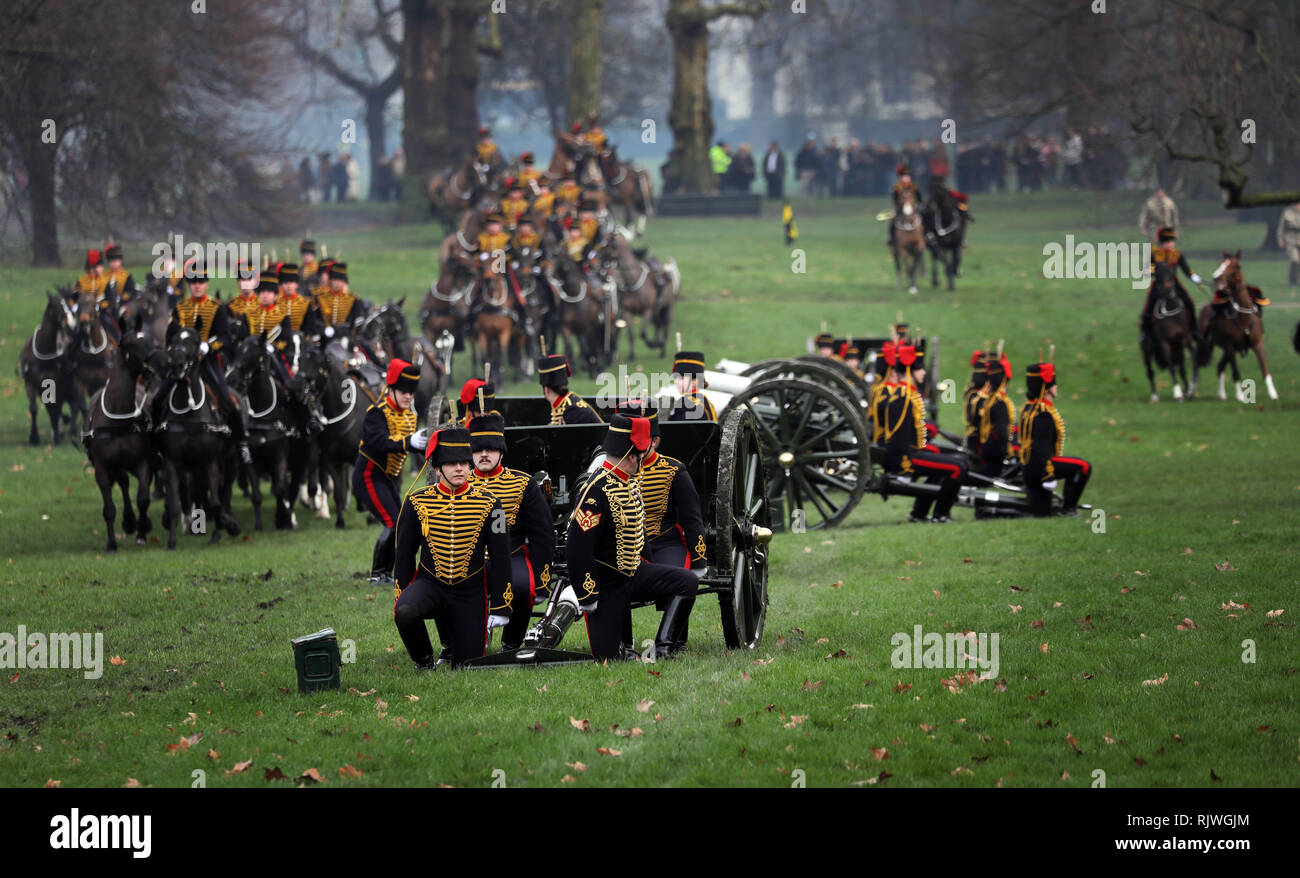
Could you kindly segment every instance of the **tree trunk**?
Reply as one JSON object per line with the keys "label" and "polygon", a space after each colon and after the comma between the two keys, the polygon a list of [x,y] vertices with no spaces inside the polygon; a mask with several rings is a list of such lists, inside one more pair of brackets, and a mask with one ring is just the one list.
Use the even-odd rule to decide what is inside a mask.
{"label": "tree trunk", "polygon": [[388,94],[383,94],[376,90],[372,90],[365,95],[366,105],[365,118],[370,150],[370,200],[376,200],[377,196],[376,182],[378,178],[380,164],[387,156],[386,134],[384,112]]}
{"label": "tree trunk", "polygon": [[603,20],[604,0],[574,0],[572,14],[572,32],[569,103],[568,112],[573,121],[583,120],[589,113],[599,113],[603,88],[603,74],[601,41]]}
{"label": "tree trunk", "polygon": [[443,38],[446,25],[444,11],[438,0],[402,0],[403,30],[403,142],[408,174],[416,178],[425,178],[448,163],[446,129],[442,117],[444,83],[440,76],[443,63]]}
{"label": "tree trunk", "polygon": [[666,21],[673,45],[674,57],[674,81],[669,116],[674,142],[663,171],[665,192],[692,194],[717,193],[718,187],[708,154],[714,128],[708,84],[708,19],[699,14],[699,0],[672,0]]}
{"label": "tree trunk", "polygon": [[446,85],[443,98],[443,124],[445,131],[445,142],[442,165],[456,164],[475,144],[479,123],[477,92],[480,73],[478,25],[486,6],[477,0],[452,0],[443,55],[444,63],[442,75]]}
{"label": "tree trunk", "polygon": [[57,146],[41,142],[39,127],[33,124],[30,129],[30,134],[24,133],[22,140],[23,162],[28,174],[28,196],[32,221],[32,264],[38,266],[56,266],[60,264],[59,249],[55,165]]}

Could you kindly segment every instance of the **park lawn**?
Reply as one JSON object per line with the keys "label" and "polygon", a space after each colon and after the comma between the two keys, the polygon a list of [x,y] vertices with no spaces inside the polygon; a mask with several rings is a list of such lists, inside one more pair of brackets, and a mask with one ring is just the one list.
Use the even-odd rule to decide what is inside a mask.
{"label": "park lawn", "polygon": [[[940,340],[939,371],[962,387],[970,351],[988,339],[1006,339],[1019,406],[1025,365],[1055,343],[1069,453],[1089,458],[1096,469],[1084,499],[1099,509],[1075,519],[978,521],[962,508],[948,527],[906,526],[907,501],[866,496],[844,528],[775,537],[766,636],[756,651],[725,651],[714,599],[701,598],[692,617],[692,655],[668,663],[429,674],[414,673],[391,623],[390,594],[356,577],[368,564],[375,531],[353,510],[343,532],[300,509],[298,532],[251,534],[251,506],[236,495],[236,514],[247,531],[213,548],[188,535],[176,552],[124,542],[117,556],[105,556],[98,493],[77,448],[28,447],[24,390],[12,369],[0,375],[0,632],[102,631],[106,659],[97,681],[76,670],[6,669],[0,683],[0,785],[189,786],[200,769],[208,786],[284,785],[314,767],[329,785],[670,785],[1091,786],[1104,774],[1107,786],[1295,785],[1300,782],[1296,542],[1300,364],[1288,345],[1300,297],[1284,287],[1286,263],[1254,254],[1262,227],[1234,223],[1211,203],[1182,206],[1192,220],[1181,237],[1193,267],[1208,276],[1221,249],[1244,249],[1246,277],[1273,295],[1265,326],[1280,401],[1216,402],[1208,378],[1197,402],[1149,404],[1134,328],[1142,296],[1125,281],[1044,280],[1045,242],[1132,240],[1139,194],[1045,193],[978,198],[965,274],[955,294],[923,288],[911,298],[894,284],[876,201],[796,202],[806,272],[797,274],[771,205],[762,219],[651,221],[649,242],[655,254],[678,259],[685,280],[678,325],[688,346],[745,361],[799,352],[824,320],[834,332],[880,335],[898,314]],[[401,226],[327,238],[347,258],[356,292],[374,298],[401,298],[413,319],[429,279],[437,236],[431,226]],[[891,636],[922,631],[998,634],[998,679],[972,683],[955,669],[893,667]],[[0,359],[12,364],[41,312],[41,290],[74,275],[9,264],[0,266]],[[340,691],[297,696],[289,639],[331,625],[356,646]],[[665,372],[669,360],[639,348],[632,366]],[[654,636],[656,613],[636,612],[637,640]],[[940,406],[940,424],[956,430],[961,413],[956,401]],[[581,649],[586,639],[576,625],[564,645]],[[161,502],[150,509],[158,536]],[[1259,379],[1252,358],[1242,375]]]}

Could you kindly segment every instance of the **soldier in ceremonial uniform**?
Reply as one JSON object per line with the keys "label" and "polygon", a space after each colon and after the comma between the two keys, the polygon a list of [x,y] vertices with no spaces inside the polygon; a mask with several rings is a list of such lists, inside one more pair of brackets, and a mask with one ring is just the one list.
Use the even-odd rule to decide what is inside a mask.
{"label": "soldier in ceremonial uniform", "polygon": [[889,379],[891,369],[896,360],[896,343],[892,341],[885,341],[874,363],[874,379],[869,386],[868,401],[868,410],[871,414],[873,425],[872,444],[879,444],[883,436],[883,427],[876,415],[878,401]]}
{"label": "soldier in ceremonial uniform", "polygon": [[277,278],[279,285],[279,301],[288,316],[291,330],[300,331],[309,336],[319,336],[324,328],[320,314],[309,297],[300,294],[299,271],[298,266],[292,263],[281,263],[277,270]]}
{"label": "soldier in ceremonial uniform", "polygon": [[946,207],[952,206],[963,215],[966,222],[973,222],[973,214],[969,211],[968,196],[960,191],[948,188],[944,176],[940,175],[931,175],[929,200],[923,209],[931,225],[937,216],[939,211]]}
{"label": "soldier in ceremonial uniform", "polygon": [[[500,414],[491,407],[495,405],[495,389],[493,384],[479,379],[469,379],[464,384],[459,396],[459,404],[460,416],[457,423],[464,427],[468,427],[472,419],[484,414]],[[480,396],[482,401],[482,405],[487,407],[486,412],[480,406]]]}
{"label": "soldier in ceremonial uniform", "polygon": [[307,296],[311,294],[318,282],[318,273],[320,269],[316,259],[317,247],[315,240],[305,239],[300,242],[299,279],[302,295]]}
{"label": "soldier in ceremonial uniform", "polygon": [[[989,354],[982,350],[977,350],[972,353],[970,364],[972,370],[971,377],[963,392],[963,416],[965,448],[978,460],[980,454],[979,441],[980,418],[978,406],[980,391],[984,388],[987,378],[986,361]],[[874,399],[871,407],[874,412]]]}
{"label": "soldier in ceremonial uniform", "polygon": [[845,365],[860,375],[863,375],[861,360],[861,353],[858,347],[851,342],[846,342],[841,346],[840,357]]}
{"label": "soldier in ceremonial uniform", "polygon": [[638,601],[666,601],[666,607],[654,642],[657,659],[673,656],[699,587],[695,573],[684,567],[645,561],[646,512],[637,476],[644,456],[650,452],[650,423],[645,419],[614,415],[604,442],[605,460],[578,497],[568,527],[566,545],[567,572],[580,609],[585,612],[592,653],[596,661],[621,658],[624,622],[630,605]]}
{"label": "soldier in ceremonial uniform", "polygon": [[505,254],[510,245],[511,235],[504,230],[505,218],[499,213],[492,213],[487,217],[484,229],[479,235],[476,242],[476,253],[480,266],[494,259],[499,254]]}
{"label": "soldier in ceremonial uniform", "polygon": [[512,231],[517,227],[519,220],[528,212],[529,204],[525,197],[525,184],[516,178],[511,178],[506,181],[507,193],[506,198],[501,201],[499,207],[499,212],[503,219],[506,228]]}
{"label": "soldier in ceremonial uniform", "polygon": [[483,126],[478,129],[478,139],[475,146],[475,155],[479,163],[485,165],[491,169],[495,169],[504,164],[504,160],[496,144],[492,141],[489,127]]}
{"label": "soldier in ceremonial uniform", "polygon": [[1077,505],[1090,476],[1090,463],[1084,459],[1061,457],[1065,435],[1064,423],[1054,404],[1058,392],[1054,363],[1035,363],[1028,367],[1026,377],[1027,400],[1020,416],[1018,433],[1020,445],[1019,456],[1025,468],[1026,487],[1035,517],[1044,517],[1051,514],[1051,488],[1046,484],[1062,478],[1064,482],[1062,515],[1077,515]]}
{"label": "soldier in ceremonial uniform", "polygon": [[110,244],[105,253],[106,269],[105,273],[106,293],[110,298],[114,298],[118,304],[124,304],[139,295],[141,291],[137,286],[132,275],[123,268],[123,255],[120,245]]}
{"label": "soldier in ceremonial uniform", "polygon": [[596,423],[603,423],[594,409],[582,398],[569,390],[568,383],[572,373],[566,358],[558,353],[541,358],[538,362],[538,376],[544,395],[551,406],[550,425]]}
{"label": "soldier in ceremonial uniform", "polygon": [[116,341],[120,340],[120,332],[115,319],[111,316],[116,313],[117,303],[114,292],[109,290],[109,278],[106,274],[101,252],[97,250],[89,250],[85,263],[85,273],[77,279],[73,288],[75,304],[80,315],[90,315],[81,319],[86,320],[96,319],[100,320],[106,332]]}
{"label": "soldier in ceremonial uniform", "polygon": [[[904,164],[899,164],[896,169],[897,179],[890,190],[895,209],[895,219],[902,215],[903,200],[907,192],[911,194],[914,207],[919,212],[921,206],[919,191],[911,176],[909,167]],[[890,224],[888,244],[892,246],[896,238],[896,227],[892,221]]]}
{"label": "soldier in ceremonial uniform", "polygon": [[[941,489],[937,498],[918,496],[908,520],[912,522],[930,521],[941,524],[950,521],[950,511],[969,469],[964,456],[941,454],[927,446],[923,401],[917,388],[924,380],[924,368],[914,345],[904,344],[886,352],[890,373],[876,402],[875,425],[881,442],[885,445],[884,468],[890,473],[925,477],[930,484],[938,483]],[[932,503],[934,508],[934,518],[928,517]]]}
{"label": "soldier in ceremonial uniform", "polygon": [[[200,367],[204,379],[213,387],[220,412],[230,428],[244,463],[251,463],[251,454],[247,442],[247,427],[243,409],[233,398],[225,377],[225,365],[222,361],[224,349],[231,341],[228,309],[207,295],[209,281],[205,268],[191,262],[184,267],[186,298],[176,304],[173,308],[167,331],[167,341],[169,345],[183,329],[197,333],[199,340]],[[165,379],[154,398],[151,409],[155,428],[162,423],[162,411],[174,383]]]}
{"label": "soldier in ceremonial uniform", "polygon": [[238,322],[243,322],[245,312],[257,310],[258,304],[257,291],[259,284],[259,273],[257,269],[250,261],[240,259],[236,266],[237,279],[239,290],[238,295],[229,301],[226,305],[231,317]]}
{"label": "soldier in ceremonial uniform", "polygon": [[441,429],[428,440],[426,461],[437,469],[435,483],[409,494],[401,504],[396,535],[396,595],[394,621],[408,653],[419,669],[434,668],[437,663],[424,619],[433,619],[450,641],[452,668],[485,653],[489,631],[509,623],[514,592],[510,582],[510,541],[502,503],[482,485],[470,483],[471,439],[465,428]]}
{"label": "soldier in ceremonial uniform", "polygon": [[717,421],[717,412],[714,406],[701,392],[700,384],[703,380],[705,368],[704,353],[697,351],[680,351],[674,360],[672,378],[676,389],[680,396],[674,403],[668,417],[669,421]]}
{"label": "soldier in ceremonial uniform", "polygon": [[550,566],[555,554],[555,537],[550,508],[539,486],[529,474],[502,466],[502,459],[506,450],[504,418],[496,412],[474,417],[469,426],[474,468],[470,475],[470,482],[485,489],[501,502],[510,536],[510,581],[512,586],[511,621],[502,631],[502,651],[518,650],[523,640],[534,604],[549,599],[552,577]]}
{"label": "soldier in ceremonial uniform", "polygon": [[370,304],[352,293],[348,281],[348,266],[345,262],[332,261],[328,267],[330,290],[320,296],[318,302],[323,328],[322,337],[328,341],[345,334],[351,343],[362,350],[371,363],[381,364],[382,360],[377,355],[366,343],[356,338],[353,333],[356,322],[370,313]]}
{"label": "soldier in ceremonial uniform", "polygon": [[534,183],[535,195],[530,202],[529,215],[538,229],[547,225],[555,210],[557,198],[544,177],[539,179]]}
{"label": "soldier in ceremonial uniform", "polygon": [[556,193],[557,201],[574,206],[578,205],[582,198],[582,189],[573,173],[566,173],[561,180],[561,184]]}
{"label": "soldier in ceremonial uniform", "polygon": [[287,309],[280,303],[278,273],[274,268],[261,272],[256,292],[257,306],[251,309],[244,310],[242,315],[246,323],[250,335],[266,335],[269,342],[276,342],[281,335],[286,336],[292,331]]}
{"label": "soldier in ceremonial uniform", "polygon": [[1152,328],[1152,312],[1156,296],[1156,285],[1155,274],[1158,265],[1166,265],[1174,268],[1174,282],[1181,302],[1191,320],[1193,340],[1198,337],[1198,331],[1195,307],[1191,298],[1178,279],[1177,273],[1179,269],[1195,283],[1199,284],[1201,280],[1200,276],[1191,270],[1184,255],[1176,248],[1176,231],[1170,227],[1160,228],[1158,235],[1159,246],[1152,250],[1151,263],[1152,282],[1149,288],[1140,321],[1140,329],[1144,340]]}
{"label": "soldier in ceremonial uniform", "polygon": [[520,157],[521,168],[518,175],[519,182],[533,193],[538,193],[538,185],[543,179],[542,173],[536,169],[535,154],[530,151],[526,151]]}
{"label": "soldier in ceremonial uniform", "polygon": [[817,335],[813,341],[819,355],[832,359],[836,357],[834,341],[834,336],[830,333],[824,332]]}
{"label": "soldier in ceremonial uniform", "polygon": [[985,382],[976,395],[975,405],[978,418],[976,437],[980,473],[995,477],[1001,474],[1005,461],[1012,451],[1013,439],[1012,435],[1016,424],[1015,407],[1006,391],[1007,383],[1012,376],[1009,362],[1005,356],[988,355],[984,358]]}
{"label": "soldier in ceremonial uniform", "polygon": [[352,475],[352,490],[359,504],[379,520],[382,527],[373,551],[370,581],[381,584],[391,583],[394,563],[394,530],[400,506],[399,482],[408,453],[412,450],[425,450],[429,435],[428,429],[416,431],[417,417],[411,406],[419,381],[419,368],[401,359],[393,359],[389,365],[386,377],[389,392],[367,410],[362,427],[362,434]]}

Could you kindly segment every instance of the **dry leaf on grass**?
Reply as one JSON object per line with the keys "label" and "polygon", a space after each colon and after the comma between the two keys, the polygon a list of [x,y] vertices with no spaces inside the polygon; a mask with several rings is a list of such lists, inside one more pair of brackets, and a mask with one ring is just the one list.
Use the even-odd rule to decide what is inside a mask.
{"label": "dry leaf on grass", "polygon": [[1281,616],[1285,612],[1284,609],[1277,609],[1275,610],[1271,610],[1266,612],[1266,618],[1276,618]]}
{"label": "dry leaf on grass", "polygon": [[123,786],[125,788],[140,788],[141,786],[140,782],[136,779],[128,776]]}
{"label": "dry leaf on grass", "polygon": [[622,755],[622,751],[620,750],[603,747],[596,747],[596,752],[600,755],[604,755],[617,757]]}
{"label": "dry leaf on grass", "polygon": [[1161,685],[1168,681],[1169,677],[1169,673],[1167,672],[1159,678],[1146,680],[1142,681],[1142,686],[1154,686]]}
{"label": "dry leaf on grass", "polygon": [[1234,571],[1238,568],[1230,564],[1229,560],[1225,558],[1223,562],[1214,565],[1217,571],[1224,572]]}
{"label": "dry leaf on grass", "polygon": [[343,777],[348,778],[359,778],[363,776],[364,772],[350,764],[346,764],[338,769],[338,773]]}
{"label": "dry leaf on grass", "polygon": [[114,656],[110,658],[110,664],[114,666],[120,666],[125,665],[126,661],[119,656]]}
{"label": "dry leaf on grass", "polygon": [[253,759],[242,762],[237,762],[232,769],[226,770],[225,774],[228,776],[240,774],[244,772],[253,764]]}
{"label": "dry leaf on grass", "polygon": [[872,757],[877,761],[883,761],[889,759],[889,753],[888,748],[871,748]]}
{"label": "dry leaf on grass", "polygon": [[587,766],[579,761],[577,762],[566,762],[566,766],[578,772],[584,772],[587,770]]}
{"label": "dry leaf on grass", "polygon": [[323,783],[324,779],[316,768],[312,767],[303,772],[296,780],[303,783]]}
{"label": "dry leaf on grass", "polygon": [[569,721],[574,728],[582,732],[589,732],[591,728],[591,722],[587,719],[579,720],[572,716],[570,716]]}
{"label": "dry leaf on grass", "polygon": [[652,700],[643,699],[637,703],[636,708],[639,712],[648,713],[651,706],[652,706],[656,703]]}

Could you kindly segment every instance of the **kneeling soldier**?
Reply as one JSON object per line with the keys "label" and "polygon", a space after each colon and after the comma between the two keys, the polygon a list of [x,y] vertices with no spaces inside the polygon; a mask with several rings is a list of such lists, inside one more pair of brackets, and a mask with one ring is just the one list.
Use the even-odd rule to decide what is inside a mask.
{"label": "kneeling soldier", "polygon": [[632,602],[667,600],[667,604],[655,640],[656,658],[669,657],[693,606],[698,586],[696,575],[686,568],[648,562],[642,557],[645,546],[645,511],[637,475],[650,446],[650,423],[645,419],[614,415],[604,441],[605,461],[586,485],[574,508],[567,531],[566,554],[569,576],[580,609],[585,612],[592,655],[598,660],[619,658],[624,617]]}
{"label": "kneeling soldier", "polygon": [[[924,474],[928,483],[939,482],[940,490],[937,498],[918,496],[908,520],[912,522],[929,521],[944,523],[951,521],[949,513],[969,469],[964,456],[940,454],[927,445],[923,402],[917,387],[924,383],[925,371],[917,360],[917,352],[911,344],[904,344],[888,354],[891,368],[888,379],[877,401],[875,424],[885,448],[884,465],[887,472],[909,475]],[[927,518],[932,503],[935,509],[933,518]]]}
{"label": "kneeling soldier", "polygon": [[555,555],[555,533],[552,525],[550,508],[537,483],[526,473],[501,465],[506,448],[504,419],[498,412],[474,417],[469,426],[471,449],[474,467],[470,475],[471,484],[485,489],[499,500],[503,507],[510,538],[509,578],[512,586],[511,621],[502,631],[502,651],[517,650],[522,643],[533,605],[548,598],[551,582],[550,565]]}
{"label": "kneeling soldier", "polygon": [[1007,382],[1011,375],[1010,363],[1005,356],[988,355],[984,360],[986,380],[984,386],[976,395],[978,455],[981,474],[994,477],[1000,476],[1006,459],[1012,448],[1012,432],[1016,421],[1014,405],[1006,391]]}
{"label": "kneeling soldier", "polygon": [[461,427],[439,431],[429,439],[425,459],[436,468],[436,483],[408,495],[400,508],[396,537],[396,591],[394,619],[407,651],[419,669],[437,665],[425,620],[432,618],[450,638],[453,667],[484,654],[489,630],[509,623],[512,596],[509,578],[509,541],[502,504],[484,488],[470,483],[471,457],[469,433]]}
{"label": "kneeling soldier", "polygon": [[1077,505],[1090,476],[1090,463],[1086,460],[1061,456],[1065,434],[1064,423],[1054,404],[1057,388],[1054,363],[1036,363],[1028,367],[1026,379],[1028,398],[1019,420],[1020,458],[1025,467],[1026,488],[1035,517],[1044,517],[1051,514],[1051,489],[1047,484],[1061,478],[1065,480],[1061,515],[1077,515]]}
{"label": "kneeling soldier", "polygon": [[362,426],[362,435],[352,476],[352,488],[359,505],[377,518],[382,526],[374,548],[370,581],[379,584],[390,584],[393,576],[395,527],[400,505],[399,481],[408,452],[425,449],[429,433],[427,429],[416,432],[416,413],[410,408],[419,382],[419,368],[401,359],[394,359],[389,365],[387,375],[388,393],[367,410]]}

